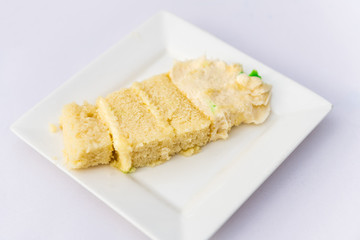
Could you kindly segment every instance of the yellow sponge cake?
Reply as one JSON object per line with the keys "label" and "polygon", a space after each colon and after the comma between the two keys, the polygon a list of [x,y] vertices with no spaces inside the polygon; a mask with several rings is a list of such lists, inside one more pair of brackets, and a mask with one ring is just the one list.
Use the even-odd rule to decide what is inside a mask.
{"label": "yellow sponge cake", "polygon": [[152,113],[135,90],[131,89],[125,89],[112,93],[105,98],[99,98],[97,101],[98,110],[102,120],[106,123],[112,136],[115,153],[115,159],[112,164],[125,173],[129,172],[134,168],[146,166],[152,166],[163,162],[169,159],[174,152],[174,145],[173,141],[174,135],[172,128],[165,122],[159,121]]}
{"label": "yellow sponge cake", "polygon": [[85,168],[96,165],[109,163],[123,172],[128,173],[139,167],[152,166],[165,162],[173,155],[179,152],[186,156],[196,153],[199,149],[210,141],[214,141],[218,139],[226,139],[231,128],[242,123],[259,124],[265,121],[270,113],[271,86],[263,82],[261,78],[255,70],[249,74],[244,73],[241,65],[237,64],[230,65],[222,61],[199,58],[175,63],[169,73],[154,76],[144,81],[135,83],[129,88],[124,88],[110,94],[104,98],[99,96],[95,106],[85,102],[82,106],[72,103],[64,106],[60,121],[63,129],[66,163],[71,168]]}
{"label": "yellow sponge cake", "polygon": [[163,121],[168,122],[174,130],[176,135],[175,142],[175,151],[184,150],[184,151],[205,145],[209,141],[210,135],[210,120],[191,103],[176,87],[169,78],[167,74],[161,74],[144,81],[133,84],[133,88],[137,90],[139,94],[147,104],[154,114],[156,116]]}
{"label": "yellow sponge cake", "polygon": [[106,127],[99,119],[96,111],[96,107],[85,102],[84,105],[80,106],[75,103],[68,104],[63,107],[62,114],[60,121],[62,127],[65,147],[64,151],[66,164],[69,168],[85,168],[101,164],[107,164],[110,162],[112,155],[112,142]]}

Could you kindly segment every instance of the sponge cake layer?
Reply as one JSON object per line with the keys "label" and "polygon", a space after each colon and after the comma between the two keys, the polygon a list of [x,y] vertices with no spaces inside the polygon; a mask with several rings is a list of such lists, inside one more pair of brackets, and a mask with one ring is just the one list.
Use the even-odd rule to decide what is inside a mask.
{"label": "sponge cake layer", "polygon": [[99,98],[97,102],[101,119],[107,124],[112,135],[116,158],[113,165],[124,172],[129,172],[133,168],[156,165],[169,159],[173,152],[174,145],[173,141],[174,133],[170,126],[165,122],[159,121],[152,113],[147,106],[139,96],[134,89],[122,89],[122,90],[112,93],[105,98]]}
{"label": "sponge cake layer", "polygon": [[80,106],[75,103],[68,104],[63,107],[62,114],[60,121],[62,127],[65,147],[64,151],[66,164],[71,168],[85,168],[102,164],[107,164],[110,162],[112,155],[112,142],[106,127],[99,119],[96,111],[96,107],[85,102],[84,105]]}
{"label": "sponge cake layer", "polygon": [[176,87],[169,78],[167,74],[161,74],[144,81],[133,84],[133,88],[137,90],[142,98],[147,104],[154,114],[163,121],[168,122],[174,130],[176,135],[175,142],[175,146],[181,147],[178,149],[174,149],[175,152],[205,145],[209,141],[210,135],[210,120],[191,103]]}

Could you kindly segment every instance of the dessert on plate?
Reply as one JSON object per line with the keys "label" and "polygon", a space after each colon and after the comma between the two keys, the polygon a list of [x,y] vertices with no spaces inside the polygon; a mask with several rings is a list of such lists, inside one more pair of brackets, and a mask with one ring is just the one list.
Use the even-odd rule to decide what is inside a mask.
{"label": "dessert on plate", "polygon": [[121,89],[104,97],[99,97],[95,106],[85,102],[82,106],[72,103],[64,106],[60,121],[63,131],[65,147],[64,151],[67,165],[71,168],[85,168],[102,164],[110,164],[127,174],[140,167],[157,165],[166,161],[179,152],[188,157],[196,152],[210,141],[227,138],[232,127],[245,123],[259,124],[265,121],[270,113],[271,86],[263,82],[261,78],[255,70],[249,74],[244,73],[241,65],[237,64],[229,65],[222,61],[216,60],[209,60],[204,57],[192,60],[176,62],[168,73],[159,74],[143,81],[134,83],[131,87]]}

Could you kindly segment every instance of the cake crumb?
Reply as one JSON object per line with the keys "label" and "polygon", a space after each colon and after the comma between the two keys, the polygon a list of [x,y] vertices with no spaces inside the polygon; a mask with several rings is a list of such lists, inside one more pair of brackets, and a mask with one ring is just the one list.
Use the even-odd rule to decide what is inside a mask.
{"label": "cake crumb", "polygon": [[199,152],[200,152],[200,148],[199,146],[195,146],[195,147],[185,150],[181,151],[180,154],[187,157],[191,156]]}
{"label": "cake crumb", "polygon": [[50,132],[54,133],[58,131],[58,129],[56,125],[55,124],[51,124],[49,125],[50,131]]}

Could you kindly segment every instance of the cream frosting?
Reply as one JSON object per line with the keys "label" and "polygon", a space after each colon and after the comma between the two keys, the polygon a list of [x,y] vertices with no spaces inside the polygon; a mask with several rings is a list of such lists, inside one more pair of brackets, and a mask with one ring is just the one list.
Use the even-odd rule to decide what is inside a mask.
{"label": "cream frosting", "polygon": [[229,65],[222,61],[212,61],[203,57],[197,59],[180,62],[176,62],[170,72],[170,77],[176,86],[202,111],[209,117],[212,122],[211,131],[211,140],[214,141],[218,139],[226,139],[231,128],[242,123],[253,123],[258,124],[264,122],[269,115],[270,111],[270,106],[269,102],[271,95],[271,86],[265,83],[258,77],[251,77],[244,73],[241,65],[237,64]]}

